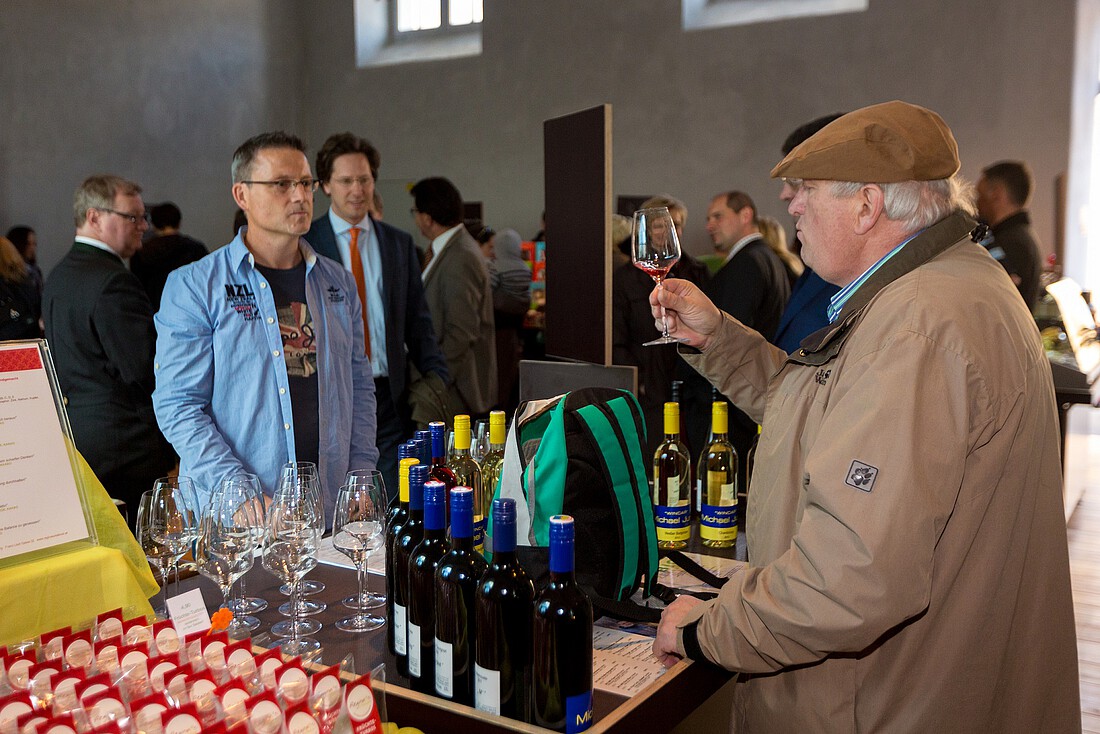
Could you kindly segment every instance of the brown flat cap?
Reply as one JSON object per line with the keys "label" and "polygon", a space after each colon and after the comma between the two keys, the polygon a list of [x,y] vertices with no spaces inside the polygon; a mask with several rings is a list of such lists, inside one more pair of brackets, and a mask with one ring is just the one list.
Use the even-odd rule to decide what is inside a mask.
{"label": "brown flat cap", "polygon": [[870,183],[889,183],[913,180],[936,180],[950,177],[960,169],[957,144],[949,128],[937,113],[919,106],[899,101],[892,101],[859,109],[842,116],[793,149],[771,172],[771,177],[778,177]]}

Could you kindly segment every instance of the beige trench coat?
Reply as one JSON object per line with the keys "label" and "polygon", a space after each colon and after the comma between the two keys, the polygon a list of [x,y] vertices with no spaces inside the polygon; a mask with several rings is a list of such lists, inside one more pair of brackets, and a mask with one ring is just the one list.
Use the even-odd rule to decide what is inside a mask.
{"label": "beige trench coat", "polygon": [[1059,732],[1080,730],[1076,645],[1063,510],[1057,422],[1051,374],[1034,322],[1002,268],[968,235],[975,222],[956,213],[912,240],[856,292],[830,330],[813,336],[790,358],[729,317],[707,353],[685,357],[737,404],[763,423],[748,503],[749,569],[728,584],[717,599],[692,609],[680,633],[680,644],[729,669],[744,672],[735,701],[734,727],[743,732]]}

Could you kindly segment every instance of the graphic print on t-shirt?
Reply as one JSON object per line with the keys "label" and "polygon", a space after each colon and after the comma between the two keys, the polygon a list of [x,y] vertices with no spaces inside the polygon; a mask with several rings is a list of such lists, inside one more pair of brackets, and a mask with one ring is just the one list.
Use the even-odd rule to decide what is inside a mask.
{"label": "graphic print on t-shirt", "polygon": [[289,377],[310,377],[317,373],[317,357],[314,326],[308,304],[292,301],[289,305],[277,308],[285,362]]}

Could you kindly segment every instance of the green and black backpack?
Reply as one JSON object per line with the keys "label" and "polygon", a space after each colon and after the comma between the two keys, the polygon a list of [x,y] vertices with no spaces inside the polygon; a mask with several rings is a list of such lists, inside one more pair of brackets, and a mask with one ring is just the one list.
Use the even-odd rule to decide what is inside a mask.
{"label": "green and black backpack", "polygon": [[641,588],[647,598],[653,592],[658,568],[658,553],[653,508],[644,466],[645,422],[636,398],[628,391],[606,388],[585,388],[547,400],[525,402],[519,406],[508,432],[503,470],[493,497],[510,497],[516,500],[518,558],[539,585],[548,579],[547,553],[549,517],[563,513],[575,517],[576,579],[598,606],[601,599],[625,603]]}

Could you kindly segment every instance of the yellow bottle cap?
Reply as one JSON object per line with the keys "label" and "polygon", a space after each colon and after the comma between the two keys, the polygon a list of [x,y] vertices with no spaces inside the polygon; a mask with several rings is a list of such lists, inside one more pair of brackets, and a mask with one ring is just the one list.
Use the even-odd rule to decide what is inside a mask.
{"label": "yellow bottle cap", "polygon": [[409,486],[409,478],[410,468],[414,465],[419,464],[419,459],[413,458],[400,459],[399,466],[399,502],[408,504],[409,500],[410,489]]}
{"label": "yellow bottle cap", "polygon": [[471,441],[470,415],[461,414],[454,417],[454,447],[456,451],[465,450],[469,450]]}
{"label": "yellow bottle cap", "polygon": [[680,428],[679,423],[679,404],[676,402],[666,402],[664,405],[664,434],[679,433]]}
{"label": "yellow bottle cap", "polygon": [[497,445],[504,445],[506,438],[506,413],[503,411],[491,411],[489,420],[490,438],[490,444]]}
{"label": "yellow bottle cap", "polygon": [[724,401],[714,401],[712,409],[712,429],[715,434],[723,434],[728,433],[728,404]]}

